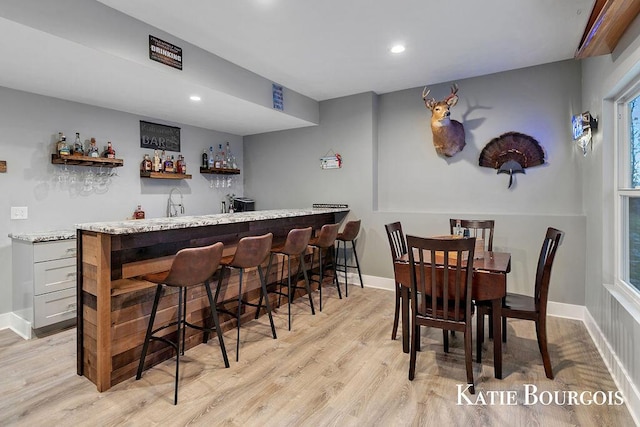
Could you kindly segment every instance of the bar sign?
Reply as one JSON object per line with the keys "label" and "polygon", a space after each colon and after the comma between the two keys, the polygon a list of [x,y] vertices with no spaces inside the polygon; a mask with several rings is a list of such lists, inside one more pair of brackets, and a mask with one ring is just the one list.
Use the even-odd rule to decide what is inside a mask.
{"label": "bar sign", "polygon": [[177,69],[182,70],[182,48],[178,47],[151,35],[149,35],[149,58],[155,61],[159,62]]}

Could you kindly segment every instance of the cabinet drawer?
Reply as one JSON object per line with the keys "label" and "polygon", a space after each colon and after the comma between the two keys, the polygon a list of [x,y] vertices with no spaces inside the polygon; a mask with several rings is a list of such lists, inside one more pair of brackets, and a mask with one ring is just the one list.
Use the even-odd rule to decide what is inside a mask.
{"label": "cabinet drawer", "polygon": [[34,297],[34,323],[33,328],[39,328],[57,323],[66,320],[72,319],[76,317],[77,309],[76,288],[53,292],[47,294]]}
{"label": "cabinet drawer", "polygon": [[65,258],[76,257],[76,239],[69,239],[67,240],[62,240],[47,242],[34,243],[34,262],[38,262]]}
{"label": "cabinet drawer", "polygon": [[50,292],[71,288],[75,289],[76,283],[76,258],[67,258],[37,263],[34,264],[34,295],[38,295]]}

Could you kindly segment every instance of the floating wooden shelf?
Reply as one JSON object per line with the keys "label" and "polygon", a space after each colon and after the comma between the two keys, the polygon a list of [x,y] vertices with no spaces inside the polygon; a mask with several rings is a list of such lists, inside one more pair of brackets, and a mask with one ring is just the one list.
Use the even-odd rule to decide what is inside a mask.
{"label": "floating wooden shelf", "polygon": [[115,159],[100,157],[92,157],[81,155],[75,155],[61,156],[57,154],[52,154],[51,162],[54,164],[63,164],[81,166],[99,167],[101,166],[110,168],[123,166],[123,159]]}
{"label": "floating wooden shelf", "polygon": [[200,173],[205,174],[240,174],[240,170],[238,169],[231,169],[225,168],[227,169],[219,168],[208,168],[200,167]]}
{"label": "floating wooden shelf", "polygon": [[162,179],[191,179],[193,175],[185,174],[172,173],[152,172],[145,172],[141,171],[139,176],[143,178]]}

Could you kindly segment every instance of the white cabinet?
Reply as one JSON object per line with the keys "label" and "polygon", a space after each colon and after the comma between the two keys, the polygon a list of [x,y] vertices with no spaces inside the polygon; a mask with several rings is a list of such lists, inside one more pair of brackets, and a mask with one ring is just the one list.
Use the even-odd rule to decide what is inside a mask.
{"label": "white cabinet", "polygon": [[43,241],[30,241],[26,239],[12,238],[13,303],[13,310],[14,314],[30,323],[33,329],[37,329],[75,318],[77,310],[76,293],[76,239],[70,239]]}

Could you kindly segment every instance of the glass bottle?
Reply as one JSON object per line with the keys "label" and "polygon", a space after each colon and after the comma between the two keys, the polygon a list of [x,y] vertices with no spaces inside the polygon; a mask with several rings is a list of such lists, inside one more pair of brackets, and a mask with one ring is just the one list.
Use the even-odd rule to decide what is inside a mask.
{"label": "glass bottle", "polygon": [[83,145],[80,139],[80,137],[79,132],[76,132],[76,134],[74,146],[74,153],[77,155],[83,155],[84,153],[83,149]]}
{"label": "glass bottle", "polygon": [[95,138],[91,138],[90,143],[89,149],[87,154],[91,157],[99,157],[99,151]]}
{"label": "glass bottle", "polygon": [[209,168],[211,169],[215,167],[214,155],[212,146],[210,146],[209,151],[209,160],[208,158],[209,164]]}
{"label": "glass bottle", "polygon": [[221,161],[221,167],[225,169],[229,168],[227,158],[225,152],[223,149],[222,144],[219,144],[220,153]]}
{"label": "glass bottle", "polygon": [[215,168],[219,169],[222,168],[222,161],[220,155],[222,144],[219,144],[219,147],[215,154],[214,167]]}
{"label": "glass bottle", "polygon": [[145,154],[143,160],[141,164],[141,171],[146,172],[151,172],[152,170],[152,163],[149,155],[147,154]]}
{"label": "glass bottle", "polygon": [[178,172],[182,174],[187,174],[187,167],[186,162],[183,155],[180,155],[179,157],[180,165],[181,165],[180,170],[182,171]]}
{"label": "glass bottle", "polygon": [[206,150],[206,149],[203,150],[202,159],[202,167],[204,168],[208,168],[209,166],[208,156]]}
{"label": "glass bottle", "polygon": [[70,150],[68,144],[67,144],[65,135],[61,132],[59,133],[58,150],[58,154],[61,156],[66,156],[70,154]]}
{"label": "glass bottle", "polygon": [[134,212],[134,219],[144,219],[145,217],[145,212],[142,210],[141,205],[137,205],[137,209]]}
{"label": "glass bottle", "polygon": [[226,155],[226,163],[228,168],[234,168],[233,166],[231,150],[230,149],[230,145],[228,141],[226,143],[225,153]]}
{"label": "glass bottle", "polygon": [[461,224],[460,220],[456,220],[456,224],[454,228],[454,235],[457,236],[461,236],[462,234]]}
{"label": "glass bottle", "polygon": [[115,159],[115,150],[114,150],[111,142],[109,141],[107,144],[107,148],[105,153],[105,157],[112,159]]}
{"label": "glass bottle", "polygon": [[154,156],[153,160],[152,169],[155,172],[161,172],[162,170],[162,165],[160,155],[158,150],[154,150]]}
{"label": "glass bottle", "polygon": [[164,172],[167,173],[173,173],[174,171],[174,163],[172,159],[172,157],[167,156],[164,163]]}

